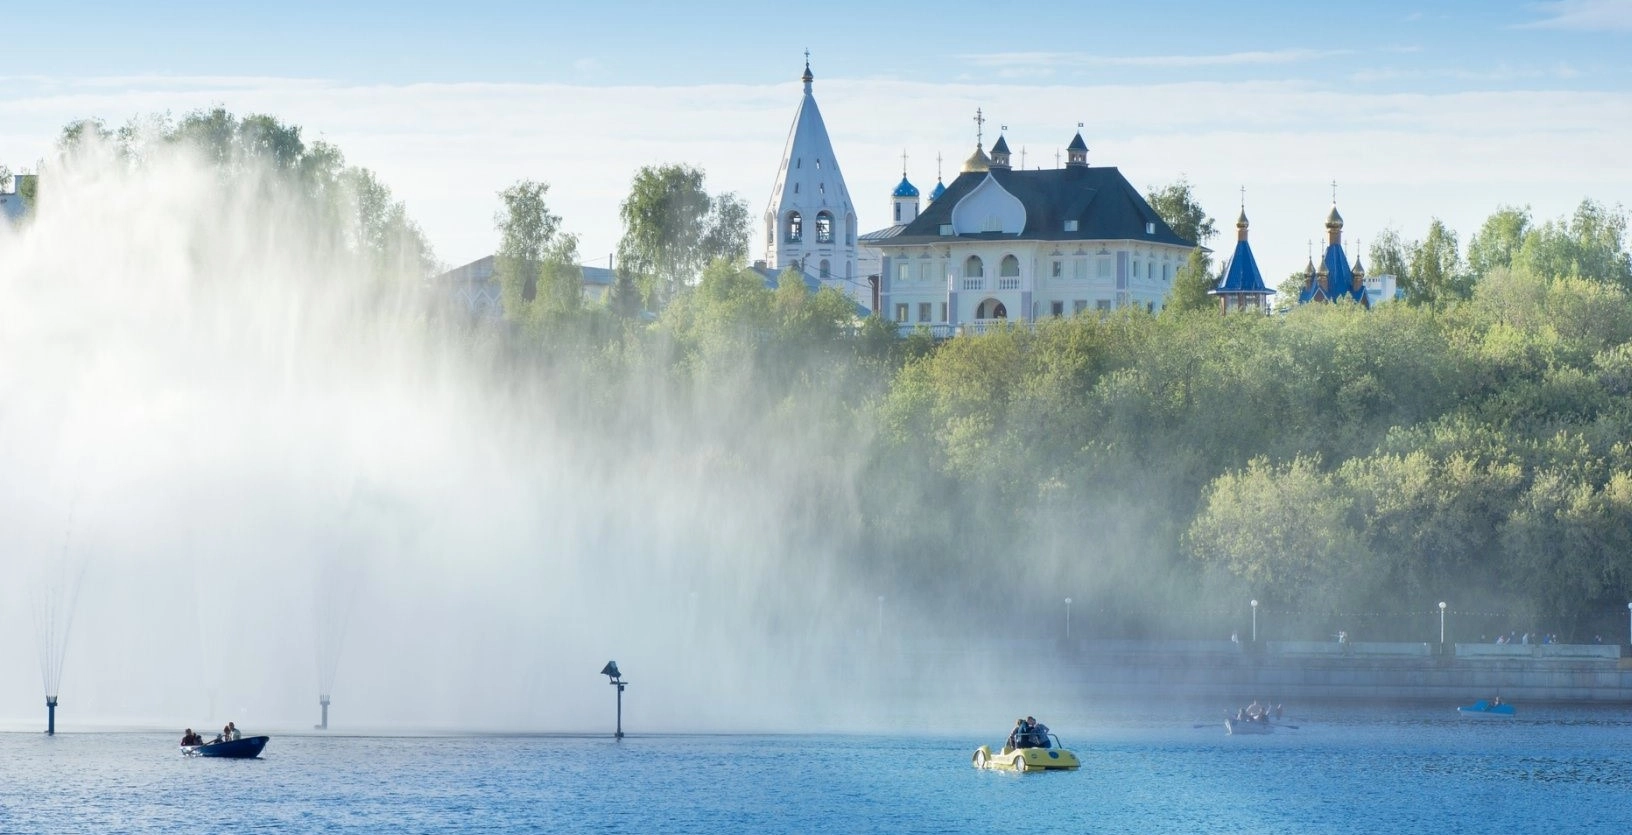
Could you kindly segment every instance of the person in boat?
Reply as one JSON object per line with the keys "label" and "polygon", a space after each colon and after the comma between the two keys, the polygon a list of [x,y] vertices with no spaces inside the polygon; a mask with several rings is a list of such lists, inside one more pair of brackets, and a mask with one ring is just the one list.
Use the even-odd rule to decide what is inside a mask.
{"label": "person in boat", "polygon": [[1014,750],[1022,748],[1033,747],[1031,743],[1031,729],[1025,718],[1019,718],[1006,743],[1005,750]]}
{"label": "person in boat", "polygon": [[1245,712],[1246,718],[1251,721],[1262,721],[1265,713],[1265,709],[1256,699],[1246,707]]}
{"label": "person in boat", "polygon": [[1049,727],[1040,723],[1033,716],[1029,716],[1025,718],[1030,728],[1030,736],[1033,742],[1032,747],[1038,747],[1046,749],[1051,747],[1051,743],[1049,739]]}
{"label": "person in boat", "polygon": [[234,722],[229,721],[224,732],[224,739],[227,741],[236,741],[241,739],[241,732],[236,727]]}
{"label": "person in boat", "polygon": [[1497,707],[1502,706],[1503,702],[1500,696],[1495,696],[1490,702],[1490,707]]}
{"label": "person in boat", "polygon": [[194,732],[191,728],[187,728],[180,744],[183,746],[196,746],[204,744],[204,742],[201,735]]}

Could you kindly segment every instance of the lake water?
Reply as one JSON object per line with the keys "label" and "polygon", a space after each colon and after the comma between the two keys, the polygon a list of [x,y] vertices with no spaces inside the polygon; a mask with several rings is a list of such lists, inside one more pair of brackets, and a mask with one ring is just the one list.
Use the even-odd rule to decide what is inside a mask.
{"label": "lake water", "polygon": [[1008,728],[998,724],[988,735],[634,735],[626,738],[449,736],[411,737],[275,734],[260,760],[232,761],[181,758],[172,733],[0,734],[0,833],[225,831],[254,832],[957,833],[961,832],[1184,833],[1632,833],[1632,711],[1607,708],[1522,708],[1516,721],[1460,719],[1449,708],[1289,710],[1288,727],[1268,736],[1226,737],[1221,721],[1164,710],[1095,722],[1042,717],[1085,762],[1081,772],[1016,774],[973,770],[968,758],[978,743],[997,743]]}

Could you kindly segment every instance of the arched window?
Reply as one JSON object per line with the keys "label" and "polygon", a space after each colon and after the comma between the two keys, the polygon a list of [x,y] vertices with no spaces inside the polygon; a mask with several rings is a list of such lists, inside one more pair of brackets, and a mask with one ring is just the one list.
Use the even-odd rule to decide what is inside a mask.
{"label": "arched window", "polygon": [[769,246],[774,244],[774,217],[768,216],[765,221],[766,225],[767,245]]}
{"label": "arched window", "polygon": [[831,271],[830,261],[826,259],[821,259],[819,266],[819,275],[822,280],[829,280]]}
{"label": "arched window", "polygon": [[1000,263],[1000,277],[1019,277],[1020,273],[1020,265],[1018,259],[1012,255],[1006,255]]}
{"label": "arched window", "polygon": [[832,227],[833,219],[831,213],[824,210],[817,215],[816,222],[816,239],[818,243],[831,243],[833,239],[832,236]]}
{"label": "arched window", "polygon": [[965,278],[979,278],[983,277],[983,263],[978,256],[971,256],[965,261],[964,274]]}
{"label": "arched window", "polygon": [[975,317],[978,320],[1007,319],[1006,307],[1003,303],[995,299],[988,299],[981,302],[977,307]]}
{"label": "arched window", "polygon": [[796,243],[802,241],[802,219],[799,212],[795,211],[789,213],[787,217],[787,242]]}

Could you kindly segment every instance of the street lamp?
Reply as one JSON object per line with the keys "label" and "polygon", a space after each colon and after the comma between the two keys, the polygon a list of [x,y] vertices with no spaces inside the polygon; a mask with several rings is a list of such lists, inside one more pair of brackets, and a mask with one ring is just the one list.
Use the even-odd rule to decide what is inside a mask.
{"label": "street lamp", "polygon": [[610,684],[617,688],[617,722],[615,734],[615,739],[621,740],[624,735],[621,729],[621,696],[628,682],[621,680],[621,674],[614,659],[606,664],[600,674],[608,676]]}
{"label": "street lamp", "polygon": [[1250,603],[1252,611],[1252,624],[1251,639],[1255,644],[1257,640],[1256,619],[1256,614],[1259,603],[1255,598]]}
{"label": "street lamp", "polygon": [[1065,608],[1065,636],[1068,641],[1070,637],[1070,607],[1072,603],[1072,598],[1068,597],[1064,598]]}
{"label": "street lamp", "polygon": [[1438,605],[1440,612],[1440,642],[1442,646],[1445,642],[1445,616],[1447,604],[1441,600]]}

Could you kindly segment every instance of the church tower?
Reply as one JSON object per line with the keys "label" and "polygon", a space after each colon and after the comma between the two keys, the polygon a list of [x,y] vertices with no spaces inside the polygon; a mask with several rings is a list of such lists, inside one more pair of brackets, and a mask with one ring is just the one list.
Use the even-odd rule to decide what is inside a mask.
{"label": "church tower", "polygon": [[782,156],[781,167],[764,217],[768,266],[779,271],[792,266],[825,285],[835,287],[864,305],[870,305],[870,291],[865,280],[857,275],[856,214],[833,151],[832,145],[812,92],[813,80],[807,54],[803,80],[803,92]]}

